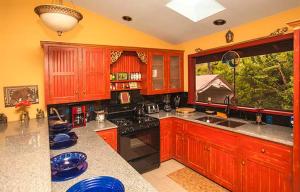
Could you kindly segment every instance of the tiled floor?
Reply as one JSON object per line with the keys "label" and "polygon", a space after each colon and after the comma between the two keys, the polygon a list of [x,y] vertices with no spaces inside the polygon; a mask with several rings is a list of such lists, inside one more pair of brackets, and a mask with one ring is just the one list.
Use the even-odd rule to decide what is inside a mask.
{"label": "tiled floor", "polygon": [[187,192],[186,190],[174,181],[167,176],[169,174],[185,167],[185,166],[181,164],[174,160],[170,160],[161,164],[160,168],[154,170],[143,174],[143,177],[149,182],[160,192]]}
{"label": "tiled floor", "polygon": [[[156,169],[147,173],[143,174],[143,177],[149,182],[160,192],[189,192],[169,177],[168,176],[168,175],[177,171],[185,167],[185,166],[174,160],[169,160],[169,161],[162,163],[159,169]],[[211,186],[214,185],[216,189],[216,187],[222,189],[214,190],[212,191],[222,191],[227,192],[227,190],[226,190],[209,180],[205,178],[200,181],[204,184],[200,186]],[[197,180],[194,181],[194,178],[189,178],[187,184],[186,182],[186,178],[182,181],[185,184],[189,185],[189,183],[198,182]],[[202,187],[206,189],[207,190],[190,190],[193,191],[211,191],[207,189],[207,187]],[[196,172],[193,173],[195,177],[199,177],[200,176],[195,176]],[[181,171],[177,172],[181,174]],[[193,181],[189,181],[192,179]]]}

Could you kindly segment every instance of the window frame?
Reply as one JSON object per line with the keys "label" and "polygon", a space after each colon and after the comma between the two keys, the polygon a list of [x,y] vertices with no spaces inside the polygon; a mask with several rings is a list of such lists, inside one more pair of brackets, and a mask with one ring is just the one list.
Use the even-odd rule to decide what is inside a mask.
{"label": "window frame", "polygon": [[[219,54],[227,51],[240,49],[249,48],[257,46],[262,46],[265,44],[274,43],[278,43],[287,40],[293,41],[294,35],[292,32],[287,34],[281,35],[256,39],[227,46],[220,47],[212,49],[205,50],[197,53],[188,55],[188,75],[189,73],[188,80],[188,104],[197,105],[207,107],[224,108],[227,106],[223,104],[212,103],[200,102],[196,102],[195,93],[196,95],[196,88],[195,77],[196,79],[195,70],[196,60],[199,60],[199,58],[215,54]],[[259,111],[262,112],[260,113],[275,115],[289,116],[293,115],[293,111],[289,111],[270,109],[264,109]],[[251,112],[258,112],[258,109],[253,107],[235,106],[231,106],[230,105],[231,109],[244,111]]]}

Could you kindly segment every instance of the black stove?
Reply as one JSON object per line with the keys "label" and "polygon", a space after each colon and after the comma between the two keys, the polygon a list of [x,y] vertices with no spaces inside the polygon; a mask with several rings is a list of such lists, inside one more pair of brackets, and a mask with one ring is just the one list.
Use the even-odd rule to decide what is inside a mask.
{"label": "black stove", "polygon": [[108,119],[112,122],[118,126],[118,129],[121,135],[126,134],[141,130],[148,129],[152,127],[159,127],[159,120],[155,118],[147,116],[140,117],[136,117],[132,116],[134,117],[124,117],[114,118]]}
{"label": "black stove", "polygon": [[160,138],[159,119],[148,116],[135,116],[133,111],[125,111],[121,112],[117,112],[109,114],[107,119],[118,126],[118,153],[131,165],[139,172],[142,173],[152,170],[160,166]]}

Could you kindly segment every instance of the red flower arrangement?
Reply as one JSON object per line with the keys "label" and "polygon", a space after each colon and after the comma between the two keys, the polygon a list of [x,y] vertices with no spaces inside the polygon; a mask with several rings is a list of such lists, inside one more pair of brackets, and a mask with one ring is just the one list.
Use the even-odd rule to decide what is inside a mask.
{"label": "red flower arrangement", "polygon": [[24,101],[21,101],[15,105],[15,108],[24,107],[30,106],[31,104],[31,102],[27,100],[22,100]]}

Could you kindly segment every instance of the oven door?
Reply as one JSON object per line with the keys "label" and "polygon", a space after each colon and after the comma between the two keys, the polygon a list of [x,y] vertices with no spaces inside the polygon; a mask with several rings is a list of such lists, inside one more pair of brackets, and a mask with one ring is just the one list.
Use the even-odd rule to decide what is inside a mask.
{"label": "oven door", "polygon": [[155,167],[159,167],[160,163],[160,136],[159,127],[154,127],[152,128],[136,131],[133,133],[122,135],[119,134],[119,140],[118,144],[119,154],[128,162],[138,171],[142,173],[148,170],[154,169]]}

